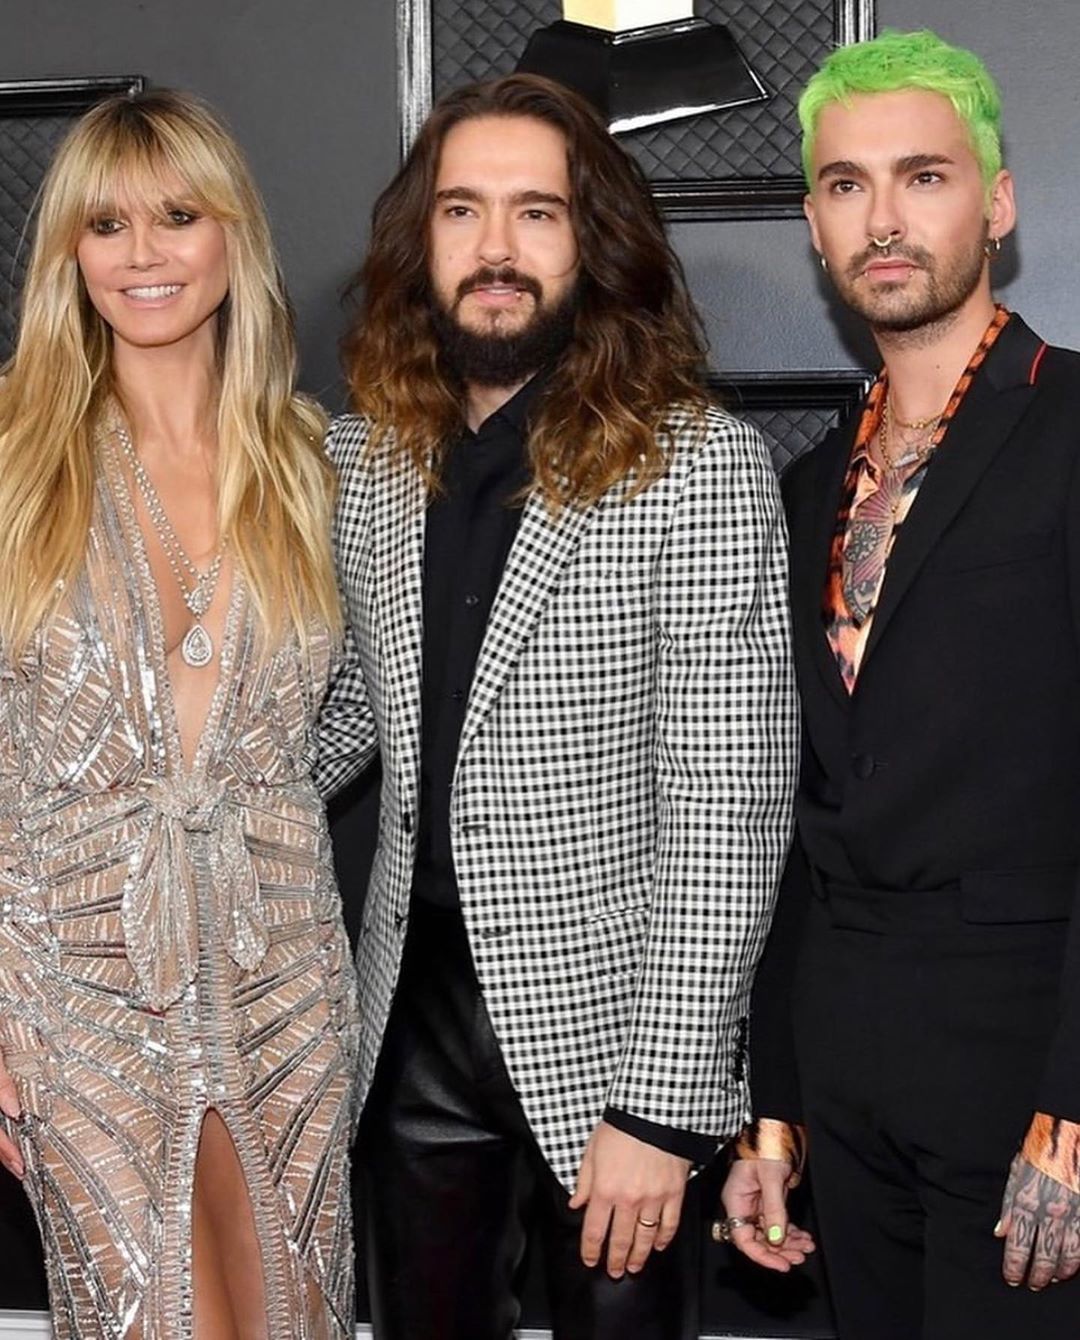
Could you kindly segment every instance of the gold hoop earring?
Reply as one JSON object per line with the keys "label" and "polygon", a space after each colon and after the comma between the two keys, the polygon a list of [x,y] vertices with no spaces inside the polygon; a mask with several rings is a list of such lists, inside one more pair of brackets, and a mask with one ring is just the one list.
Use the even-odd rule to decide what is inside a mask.
{"label": "gold hoop earring", "polygon": [[989,237],[984,245],[984,253],[988,259],[992,262],[1000,255],[1002,243],[1000,238],[995,236]]}

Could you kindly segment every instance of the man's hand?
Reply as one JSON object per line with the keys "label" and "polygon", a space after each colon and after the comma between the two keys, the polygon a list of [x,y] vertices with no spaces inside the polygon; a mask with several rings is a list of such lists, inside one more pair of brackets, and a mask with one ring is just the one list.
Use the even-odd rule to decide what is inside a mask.
{"label": "man's hand", "polygon": [[[20,1106],[14,1082],[0,1056],[0,1112],[11,1118],[18,1118],[20,1114]],[[16,1144],[0,1129],[0,1163],[16,1177],[22,1178],[25,1170],[21,1155]]]}
{"label": "man's hand", "polygon": [[722,1203],[727,1217],[750,1221],[730,1231],[730,1242],[751,1260],[768,1269],[786,1273],[795,1265],[801,1265],[816,1248],[812,1235],[787,1221],[786,1199],[795,1171],[791,1162],[771,1159],[741,1158],[733,1162],[722,1192]]}
{"label": "man's hand", "polygon": [[581,1237],[581,1258],[590,1267],[598,1265],[607,1238],[607,1271],[612,1278],[621,1278],[625,1271],[638,1273],[652,1250],[661,1251],[671,1243],[678,1225],[691,1162],[645,1143],[601,1121],[594,1131],[584,1152],[570,1209],[586,1207]]}
{"label": "man's hand", "polygon": [[1005,1239],[1003,1273],[1005,1280],[1014,1287],[1026,1283],[1031,1290],[1040,1290],[1048,1284],[1072,1278],[1080,1269],[1080,1195],[1046,1173],[1039,1171],[1019,1153],[1013,1161],[1003,1199],[1001,1216],[994,1235]]}

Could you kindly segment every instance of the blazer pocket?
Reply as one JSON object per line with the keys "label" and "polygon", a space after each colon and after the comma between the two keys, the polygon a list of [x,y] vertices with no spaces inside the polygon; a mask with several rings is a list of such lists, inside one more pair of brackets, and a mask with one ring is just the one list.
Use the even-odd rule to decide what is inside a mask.
{"label": "blazer pocket", "polygon": [[648,581],[628,579],[616,570],[609,570],[605,572],[575,575],[571,572],[559,589],[559,597],[569,601],[603,609],[615,609],[648,606],[651,594],[651,587]]}
{"label": "blazer pocket", "polygon": [[1077,865],[1070,862],[1017,869],[976,871],[963,874],[960,881],[961,914],[964,921],[975,924],[1017,924],[1068,921],[1071,917],[1076,895]]}
{"label": "blazer pocket", "polygon": [[960,574],[1025,562],[1046,557],[1052,549],[1054,537],[1053,531],[1037,531],[1018,534],[980,537],[976,543],[962,547],[958,543],[954,546],[956,551],[943,553],[932,561],[933,570],[942,575]]}
{"label": "blazer pocket", "polygon": [[604,975],[625,975],[636,974],[640,967],[647,935],[650,906],[649,901],[641,901],[606,910],[591,918],[589,929],[590,951],[596,971]]}

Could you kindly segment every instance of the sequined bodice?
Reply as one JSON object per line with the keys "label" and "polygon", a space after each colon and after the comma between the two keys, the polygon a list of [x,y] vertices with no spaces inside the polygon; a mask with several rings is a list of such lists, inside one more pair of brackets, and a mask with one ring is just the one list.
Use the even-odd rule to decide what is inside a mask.
{"label": "sequined bodice", "polygon": [[71,836],[79,836],[88,820],[96,831],[112,835],[107,852],[126,869],[121,908],[127,953],[151,1004],[160,1010],[175,1000],[195,975],[198,945],[190,844],[200,834],[214,872],[215,918],[222,944],[240,967],[253,969],[266,949],[266,932],[248,840],[257,838],[263,812],[283,802],[319,809],[310,781],[311,725],[329,673],[330,645],[326,631],[316,632],[303,653],[293,640],[274,655],[263,658],[241,580],[236,577],[227,619],[218,683],[190,770],[184,762],[171,693],[154,584],[140,531],[113,447],[103,441],[97,500],[85,568],[61,602],[34,650],[37,662],[3,676],[0,742],[0,784],[8,795],[0,810],[18,810],[24,821],[10,839],[33,867],[79,815]]}

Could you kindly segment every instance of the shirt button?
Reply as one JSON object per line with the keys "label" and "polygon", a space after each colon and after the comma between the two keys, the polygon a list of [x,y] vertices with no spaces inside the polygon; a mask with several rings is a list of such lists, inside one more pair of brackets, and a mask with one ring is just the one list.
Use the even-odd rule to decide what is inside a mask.
{"label": "shirt button", "polygon": [[465,695],[462,689],[458,688],[453,690],[450,697],[456,702],[462,701]]}
{"label": "shirt button", "polygon": [[471,608],[477,606],[479,603],[479,597],[475,594],[468,594],[465,598],[465,605]]}
{"label": "shirt button", "polygon": [[859,780],[867,780],[872,776],[876,768],[876,762],[872,754],[860,753],[853,756],[852,761],[852,771]]}

